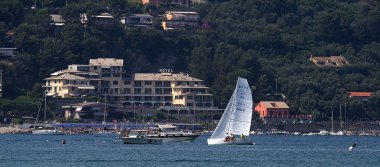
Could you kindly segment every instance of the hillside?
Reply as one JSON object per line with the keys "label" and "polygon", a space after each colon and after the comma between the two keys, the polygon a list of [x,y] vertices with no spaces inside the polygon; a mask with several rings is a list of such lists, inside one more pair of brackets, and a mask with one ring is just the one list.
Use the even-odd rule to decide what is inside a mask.
{"label": "hillside", "polygon": [[[0,35],[10,31],[15,32],[14,46],[18,48],[20,56],[14,60],[0,62],[0,68],[4,70],[3,82],[3,97],[12,99],[18,96],[38,97],[43,79],[55,71],[66,68],[68,64],[76,64],[87,63],[89,58],[110,57],[125,59],[127,72],[156,72],[161,68],[170,68],[177,72],[186,72],[195,77],[205,80],[206,85],[211,87],[215,95],[215,105],[225,105],[230,96],[238,76],[247,78],[252,86],[254,101],[276,98],[273,94],[284,94],[293,114],[312,114],[319,119],[325,119],[330,116],[331,110],[339,111],[339,105],[347,103],[347,115],[349,119],[367,118],[374,119],[380,117],[380,3],[376,1],[348,1],[338,0],[334,1],[324,0],[320,1],[294,0],[235,0],[223,1],[213,0],[203,4],[197,4],[190,8],[200,14],[200,24],[208,26],[195,30],[180,32],[165,32],[158,27],[150,30],[130,29],[119,25],[110,30],[105,30],[92,27],[84,28],[79,21],[80,13],[94,13],[109,12],[118,17],[126,14],[145,13],[154,9],[159,15],[163,10],[140,5],[136,0],[101,1],[81,0],[68,1],[60,0],[54,1],[42,0],[32,10],[33,2],[22,0],[2,0],[0,4]],[[343,67],[317,67],[308,59],[312,56],[330,56],[341,55],[347,58],[351,64]],[[366,102],[347,99],[350,91],[378,92]],[[66,21],[66,25],[60,28],[50,26],[50,14],[61,14]],[[6,40],[3,36],[0,40],[1,47],[7,45]]]}

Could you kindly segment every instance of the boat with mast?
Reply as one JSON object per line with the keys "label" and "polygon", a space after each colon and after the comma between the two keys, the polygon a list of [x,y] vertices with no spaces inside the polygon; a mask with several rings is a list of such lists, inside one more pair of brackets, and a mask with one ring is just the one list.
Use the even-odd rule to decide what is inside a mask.
{"label": "boat with mast", "polygon": [[[65,132],[56,129],[56,127],[47,127],[46,122],[46,98],[47,96],[45,92],[43,100],[44,104],[44,118],[43,127],[38,128],[37,131],[35,128],[32,132],[32,134],[39,135],[63,135],[64,133]],[[39,108],[37,116],[35,123],[36,124],[38,120],[39,114],[41,109],[42,103],[41,104],[38,108]]]}
{"label": "boat with mast", "polygon": [[228,103],[220,120],[211,137],[207,141],[209,145],[254,145],[254,142],[250,139],[249,135],[251,123],[252,115],[252,104],[253,106],[252,98],[252,94],[247,80],[239,77],[234,91]]}

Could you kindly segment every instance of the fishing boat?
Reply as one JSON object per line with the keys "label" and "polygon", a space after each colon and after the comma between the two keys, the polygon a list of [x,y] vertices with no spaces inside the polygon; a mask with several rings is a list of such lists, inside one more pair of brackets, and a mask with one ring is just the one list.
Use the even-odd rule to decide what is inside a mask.
{"label": "fishing boat", "polygon": [[[44,96],[44,122],[43,127],[39,127],[39,128],[32,131],[32,134],[37,135],[63,135],[64,133],[65,132],[56,129],[56,127],[47,126],[46,123],[46,93]],[[38,114],[36,119],[35,124],[37,123],[41,107],[39,107],[39,109]]]}
{"label": "fishing boat", "polygon": [[207,141],[209,145],[254,145],[254,142],[249,138],[251,122],[252,114],[252,96],[250,87],[247,80],[239,77],[237,81],[236,87],[230,99],[218,124],[210,138]]}
{"label": "fishing boat", "polygon": [[120,138],[122,139],[124,144],[162,144],[163,140],[159,138],[152,138],[147,135],[148,132],[145,130],[135,130],[137,131],[133,131],[124,137]]}

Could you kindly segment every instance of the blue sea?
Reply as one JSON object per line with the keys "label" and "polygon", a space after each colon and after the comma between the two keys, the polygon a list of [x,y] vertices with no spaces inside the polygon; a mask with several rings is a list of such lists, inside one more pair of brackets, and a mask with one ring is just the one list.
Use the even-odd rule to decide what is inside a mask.
{"label": "blue sea", "polygon": [[[206,142],[208,135],[204,135],[198,138],[193,142],[167,143],[160,145],[127,145],[122,143],[116,136],[108,135],[101,136],[91,135],[78,135],[46,136],[23,134],[16,134],[12,135],[0,135],[0,166],[5,167],[20,166],[37,167],[46,166],[108,166],[106,167],[116,166],[205,166],[209,167],[214,166],[220,167],[221,166],[380,166],[380,137],[344,136],[251,136],[257,144],[254,146],[208,146]],[[357,145],[353,152],[347,150],[352,143],[356,143]],[[66,144],[61,144],[61,139],[65,139]]]}

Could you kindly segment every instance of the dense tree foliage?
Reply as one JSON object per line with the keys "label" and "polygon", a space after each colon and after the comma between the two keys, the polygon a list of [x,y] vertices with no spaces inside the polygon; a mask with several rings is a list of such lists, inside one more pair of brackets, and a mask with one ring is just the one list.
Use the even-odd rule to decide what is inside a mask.
{"label": "dense tree foliage", "polygon": [[[331,110],[338,112],[340,104],[346,104],[349,118],[354,119],[361,117],[380,118],[379,97],[378,93],[365,102],[348,98],[348,91],[366,91],[375,92],[380,90],[380,2],[373,0],[364,1],[296,0],[214,0],[196,5],[194,9],[200,13],[202,23],[207,23],[209,27],[187,32],[164,32],[160,30],[142,30],[126,28],[118,26],[111,30],[105,30],[89,26],[85,28],[79,22],[79,13],[97,14],[108,11],[118,17],[132,13],[147,12],[154,8],[150,5],[142,6],[135,0],[119,0],[115,1],[97,0],[74,0],[66,1],[38,0],[35,9],[30,9],[34,2],[25,0],[5,0],[0,2],[0,34],[15,30],[16,36],[15,44],[22,55],[11,63],[2,62],[0,67],[4,70],[4,97],[13,98],[22,95],[37,96],[44,78],[54,71],[64,69],[68,64],[87,63],[89,58],[107,57],[124,58],[128,72],[155,72],[160,68],[172,68],[177,72],[182,71],[204,80],[206,84],[211,87],[215,96],[215,106],[225,106],[238,76],[247,78],[252,86],[255,103],[264,99],[269,99],[271,95],[282,94],[291,108],[293,114],[312,114],[319,118],[330,116]],[[322,56],[343,55],[351,62],[350,66],[339,68],[324,67],[320,68],[313,66],[309,60],[311,55]],[[57,10],[66,19],[66,25],[62,28],[50,26],[49,14]],[[0,43],[4,43],[4,39],[0,37]]]}

